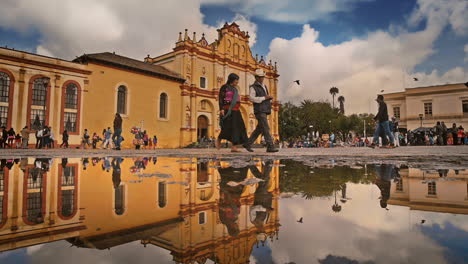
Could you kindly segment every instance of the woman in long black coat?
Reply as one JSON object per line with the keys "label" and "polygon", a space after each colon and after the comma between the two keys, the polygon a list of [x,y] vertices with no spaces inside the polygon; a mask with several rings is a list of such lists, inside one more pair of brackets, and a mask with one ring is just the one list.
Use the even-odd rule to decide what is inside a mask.
{"label": "woman in long black coat", "polygon": [[232,144],[231,152],[240,152],[236,146],[246,143],[248,139],[245,126],[240,109],[240,95],[237,86],[240,77],[232,72],[228,77],[227,83],[220,88],[219,95],[220,121],[221,131],[215,144],[218,150],[222,139],[229,140]]}

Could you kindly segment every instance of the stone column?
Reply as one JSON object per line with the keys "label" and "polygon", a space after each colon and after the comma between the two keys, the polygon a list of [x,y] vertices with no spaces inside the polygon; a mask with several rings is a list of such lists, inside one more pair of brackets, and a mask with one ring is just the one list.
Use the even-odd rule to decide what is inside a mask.
{"label": "stone column", "polygon": [[62,86],[63,82],[61,77],[62,76],[58,74],[53,77],[55,77],[54,81],[54,85],[51,85],[51,102],[53,102],[50,106],[53,110],[54,111],[50,111],[50,121],[49,126],[51,126],[55,138],[56,144],[57,144],[59,136],[61,132],[60,130],[61,114],[62,109],[61,108],[61,103],[63,99],[62,96]]}
{"label": "stone column", "polygon": [[[29,124],[26,124],[27,119],[27,112],[26,114],[28,95],[28,85],[25,81],[26,70],[24,69],[20,69],[19,72],[19,76],[17,88],[18,88],[17,108],[16,123],[16,127],[21,128],[22,128],[26,125],[29,127]],[[13,122],[12,125],[14,125]]]}

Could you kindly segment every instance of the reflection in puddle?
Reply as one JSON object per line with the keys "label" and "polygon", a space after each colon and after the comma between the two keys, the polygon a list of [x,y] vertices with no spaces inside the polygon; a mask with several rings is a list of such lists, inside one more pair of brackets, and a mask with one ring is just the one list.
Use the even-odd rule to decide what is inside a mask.
{"label": "reflection in puddle", "polygon": [[[422,170],[389,164],[371,165],[336,166],[335,162],[310,166],[291,160],[275,160],[225,161],[190,158],[133,158],[107,157],[102,158],[34,159],[2,160],[0,172],[0,250],[0,262],[5,263],[40,261],[55,263],[72,262],[151,263],[183,263],[314,263],[347,263],[351,261],[374,263],[424,262],[429,263],[462,263],[468,256],[468,171],[446,169]],[[79,254],[79,260],[69,259],[70,254]]]}

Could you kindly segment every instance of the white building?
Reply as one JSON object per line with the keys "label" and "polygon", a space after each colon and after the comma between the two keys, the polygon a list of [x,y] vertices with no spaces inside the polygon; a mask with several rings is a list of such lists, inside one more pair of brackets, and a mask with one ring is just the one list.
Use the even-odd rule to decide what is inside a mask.
{"label": "white building", "polygon": [[434,127],[437,121],[444,121],[447,126],[451,128],[452,124],[456,122],[457,126],[461,125],[465,128],[468,127],[468,86],[463,83],[451,84],[423,87],[411,88],[406,88],[405,91],[393,93],[383,94],[387,104],[390,117],[394,116],[399,120],[400,128],[413,129],[421,126],[426,127]]}

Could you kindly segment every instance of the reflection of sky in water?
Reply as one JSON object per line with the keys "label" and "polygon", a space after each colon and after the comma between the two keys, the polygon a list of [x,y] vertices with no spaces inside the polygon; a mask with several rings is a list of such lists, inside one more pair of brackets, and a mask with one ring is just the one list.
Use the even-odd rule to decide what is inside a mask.
{"label": "reflection of sky in water", "polygon": [[[335,202],[335,196],[301,198],[301,194],[293,195],[289,198],[279,198],[279,215],[280,225],[279,240],[267,241],[264,248],[254,246],[250,259],[252,263],[270,264],[299,263],[347,263],[351,261],[362,263],[461,263],[468,258],[468,215],[462,215],[412,210],[405,206],[388,205],[388,210],[382,209],[379,202],[381,193],[378,187],[369,181],[365,184],[346,182],[346,202],[340,201],[341,191],[337,191],[338,202],[341,206],[341,212],[333,212],[332,207]],[[109,250],[101,250],[70,247],[70,242],[59,241],[0,253],[0,263],[145,263],[173,263],[170,251],[151,245],[145,247],[138,241],[114,247]],[[312,177],[327,177],[330,175],[320,175],[320,171],[316,170]],[[281,167],[291,172],[295,168]],[[356,174],[357,169],[348,172]],[[303,224],[297,221],[303,217]],[[209,260],[205,263],[214,263]],[[307,168],[307,172],[313,169]]]}

